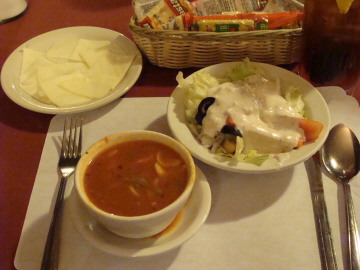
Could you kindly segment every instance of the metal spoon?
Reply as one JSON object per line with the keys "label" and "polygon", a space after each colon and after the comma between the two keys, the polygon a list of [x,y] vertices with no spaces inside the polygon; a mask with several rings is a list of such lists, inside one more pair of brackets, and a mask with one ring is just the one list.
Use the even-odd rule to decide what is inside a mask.
{"label": "metal spoon", "polygon": [[350,265],[350,269],[355,270],[360,270],[360,243],[358,231],[356,223],[353,202],[349,182],[358,174],[360,167],[360,147],[359,142],[354,133],[344,124],[339,124],[332,128],[324,145],[321,150],[321,155],[324,166],[333,178],[340,182],[343,186],[345,198],[346,218],[347,224],[348,242]]}

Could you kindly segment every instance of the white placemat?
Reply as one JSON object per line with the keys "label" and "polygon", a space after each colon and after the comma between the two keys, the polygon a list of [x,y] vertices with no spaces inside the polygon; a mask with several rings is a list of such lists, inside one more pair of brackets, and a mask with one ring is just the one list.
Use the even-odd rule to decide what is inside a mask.
{"label": "white placemat", "polygon": [[[303,163],[289,170],[263,175],[250,175],[233,173],[213,168],[197,160],[196,163],[209,181],[212,195],[212,207],[206,222],[194,236],[179,248],[155,256],[138,258],[125,258],[107,254],[86,242],[76,231],[69,214],[68,204],[65,205],[60,264],[60,269],[85,269],[89,270],[102,269],[216,269],[245,269],[249,270],[274,269],[278,270],[299,269],[321,269],[320,263],[310,191],[306,172]],[[57,168],[59,145],[65,115],[53,117],[47,136],[15,259],[15,267],[20,270],[40,269],[43,249],[51,216],[50,210],[54,205],[58,174]],[[145,129],[170,134],[165,115],[168,98],[128,98],[119,100],[99,109],[81,114],[85,117],[84,138],[84,149],[99,139],[109,134],[126,130]],[[342,250],[345,250],[345,223],[338,220],[345,218],[342,206],[343,198],[342,189],[333,180],[323,177],[326,200],[340,269],[344,269]],[[360,110],[357,102],[344,94],[342,90],[334,87],[320,89],[331,108],[332,125],[342,122],[346,124],[360,137],[360,128],[358,124],[360,117]],[[353,197],[360,227],[360,182],[358,177],[352,183]],[[68,182],[66,197],[73,187],[73,178]]]}

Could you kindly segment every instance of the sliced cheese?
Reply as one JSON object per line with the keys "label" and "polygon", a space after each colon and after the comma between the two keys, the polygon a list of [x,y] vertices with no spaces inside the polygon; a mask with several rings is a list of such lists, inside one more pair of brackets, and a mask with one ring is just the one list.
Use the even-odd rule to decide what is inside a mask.
{"label": "sliced cheese", "polygon": [[33,96],[34,98],[46,104],[52,105],[53,104],[48,97],[44,92],[45,91],[40,90],[34,95]]}
{"label": "sliced cheese", "polygon": [[82,58],[84,62],[89,66],[87,67],[91,67],[108,51],[104,50],[99,50],[90,49],[83,51],[79,53],[81,58]]}
{"label": "sliced cheese", "polygon": [[120,55],[126,55],[126,52],[116,43],[112,42],[111,44],[103,48],[104,49],[113,53]]}
{"label": "sliced cheese", "polygon": [[46,53],[46,57],[51,58],[57,58],[69,60],[78,42],[78,39],[59,39],[55,40],[50,48]]}
{"label": "sliced cheese", "polygon": [[88,68],[87,68],[86,64],[79,62],[65,62],[67,63],[62,63],[56,64],[52,66],[43,67],[39,67],[37,70],[37,79],[39,83],[39,84],[53,78],[73,73],[77,71],[82,73],[87,72]]}
{"label": "sliced cheese", "polygon": [[86,50],[79,52],[80,56],[89,67],[93,66],[103,55],[110,52],[119,55],[127,55],[124,51],[118,44],[114,43],[110,43],[110,44],[100,48],[94,48],[92,47]]}
{"label": "sliced cheese", "polygon": [[75,48],[70,57],[70,60],[77,61],[83,61],[80,54],[82,52],[89,50],[89,49],[96,50],[100,49],[106,46],[108,46],[112,43],[110,41],[96,40],[79,39],[75,47]]}
{"label": "sliced cheese", "polygon": [[74,72],[74,73],[56,77],[41,83],[40,82],[40,86],[51,102],[57,106],[61,107],[74,105],[83,103],[91,101],[93,99],[78,95],[66,90],[58,85],[63,81],[69,80],[75,76],[78,76],[79,72]]}
{"label": "sliced cheese", "polygon": [[19,84],[22,89],[30,95],[33,96],[38,92],[38,84],[36,80],[34,81],[25,81]]}
{"label": "sliced cheese", "polygon": [[38,57],[46,55],[45,54],[45,52],[40,51],[25,47],[22,51],[23,55],[22,60],[21,70],[21,74],[23,74],[32,64]]}
{"label": "sliced cheese", "polygon": [[42,90],[39,91],[39,87],[37,81],[33,82],[27,81],[24,83],[20,83],[20,87],[26,92],[34,98],[38,100],[43,103],[48,104],[52,104],[52,103]]}
{"label": "sliced cheese", "polygon": [[111,52],[106,52],[96,63],[96,64],[91,67],[86,75],[91,76],[95,76],[100,74],[105,75],[113,76],[118,78],[117,84],[122,80],[132,63],[134,59],[135,55],[118,55]]}
{"label": "sliced cheese", "polygon": [[105,96],[116,84],[119,78],[105,75],[98,75],[91,77],[87,77],[83,76],[78,76],[62,82],[59,85],[65,89],[73,93],[84,96],[90,98],[96,99]]}
{"label": "sliced cheese", "polygon": [[47,104],[53,104],[60,107],[73,105],[90,101],[104,96],[110,91],[116,87],[124,77],[134,59],[135,55],[126,55],[125,51],[115,42],[100,40],[74,39],[57,39],[52,45],[48,51],[43,52],[27,48],[23,48],[23,55],[20,79],[19,83],[21,88],[36,99]]}
{"label": "sliced cheese", "polygon": [[27,69],[27,70],[23,72],[20,76],[20,83],[22,83],[26,81],[36,81],[36,72],[38,68],[45,68],[56,65],[56,64],[49,60],[44,56],[40,56],[38,57],[37,57]]}

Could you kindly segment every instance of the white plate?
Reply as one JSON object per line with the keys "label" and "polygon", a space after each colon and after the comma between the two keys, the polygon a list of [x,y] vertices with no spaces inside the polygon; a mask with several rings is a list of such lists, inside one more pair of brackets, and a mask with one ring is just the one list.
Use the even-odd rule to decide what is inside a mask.
{"label": "white plate", "polygon": [[[272,78],[276,75],[280,80],[281,86],[286,88],[291,85],[298,87],[302,94],[302,97],[305,103],[305,107],[306,115],[311,119],[316,120],[324,124],[324,128],[319,137],[315,142],[305,144],[300,148],[290,152],[290,158],[279,165],[277,160],[273,158],[268,159],[260,166],[247,163],[238,162],[231,158],[223,157],[220,161],[197,141],[187,126],[185,118],[185,109],[183,101],[183,90],[178,86],[173,92],[169,100],[167,112],[167,117],[170,128],[175,138],[181,142],[191,153],[195,157],[204,162],[215,167],[231,171],[243,173],[256,173],[273,172],[291,167],[307,159],[320,149],[326,138],[329,130],[330,120],[330,115],[328,107],[322,95],[310,84],[299,76],[287,70],[272,65],[260,63],[253,63],[260,67],[265,73],[268,78]],[[211,66],[198,71],[208,73],[216,77],[223,77],[228,70],[239,64],[239,62],[230,62]],[[193,74],[186,78],[187,83],[191,83]]]}
{"label": "white plate", "polygon": [[[25,108],[37,112],[51,114],[64,114],[82,112],[97,108],[107,104],[118,98],[127,92],[134,84],[140,75],[142,68],[142,56],[136,45],[129,39],[120,33],[104,28],[84,26],[72,27],[60,29],[48,32],[33,38],[18,47],[7,59],[4,64],[1,74],[1,84],[5,93],[12,101]],[[49,105],[36,100],[23,90],[19,85],[19,79],[21,70],[22,56],[22,49],[26,47],[41,51],[45,51],[49,49],[54,40],[61,38],[76,39],[80,38],[98,40],[106,40],[117,43],[127,54],[137,54],[126,75],[116,88],[109,93],[104,97],[84,104],[60,108],[53,105]]]}
{"label": "white plate", "polygon": [[83,207],[74,188],[70,196],[70,214],[77,231],[91,244],[101,250],[114,255],[126,257],[143,257],[162,253],[173,249],[179,246],[191,238],[199,229],[206,219],[210,210],[211,202],[211,193],[209,185],[206,178],[200,169],[196,168],[196,181],[191,195],[188,201],[175,220],[162,234],[152,237],[140,239],[131,239],[121,237],[109,231],[95,220]]}

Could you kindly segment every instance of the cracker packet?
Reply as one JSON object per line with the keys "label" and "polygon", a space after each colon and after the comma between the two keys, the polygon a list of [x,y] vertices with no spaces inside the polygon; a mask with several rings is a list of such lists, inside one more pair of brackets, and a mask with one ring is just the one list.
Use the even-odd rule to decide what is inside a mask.
{"label": "cracker packet", "polygon": [[225,15],[221,15],[195,16],[191,14],[187,14],[181,15],[176,18],[176,29],[186,31],[218,32],[226,32],[247,31],[262,30],[289,29],[300,27],[299,23],[303,20],[304,12],[302,11],[297,10],[291,11],[269,13],[263,13],[259,12]]}
{"label": "cracker packet", "polygon": [[133,0],[132,3],[133,7],[137,20],[141,21],[142,20],[144,19],[148,12],[158,4],[161,0]]}
{"label": "cracker packet", "polygon": [[197,16],[205,16],[219,14],[227,14],[246,13],[250,13],[256,11],[260,11],[264,8],[268,1],[269,0],[191,0],[192,12]]}
{"label": "cracker packet", "polygon": [[174,27],[175,18],[180,15],[182,15],[190,12],[191,8],[190,3],[186,0],[161,0],[153,7],[140,19],[138,17],[138,24],[140,27],[149,28],[160,30],[172,30]]}

